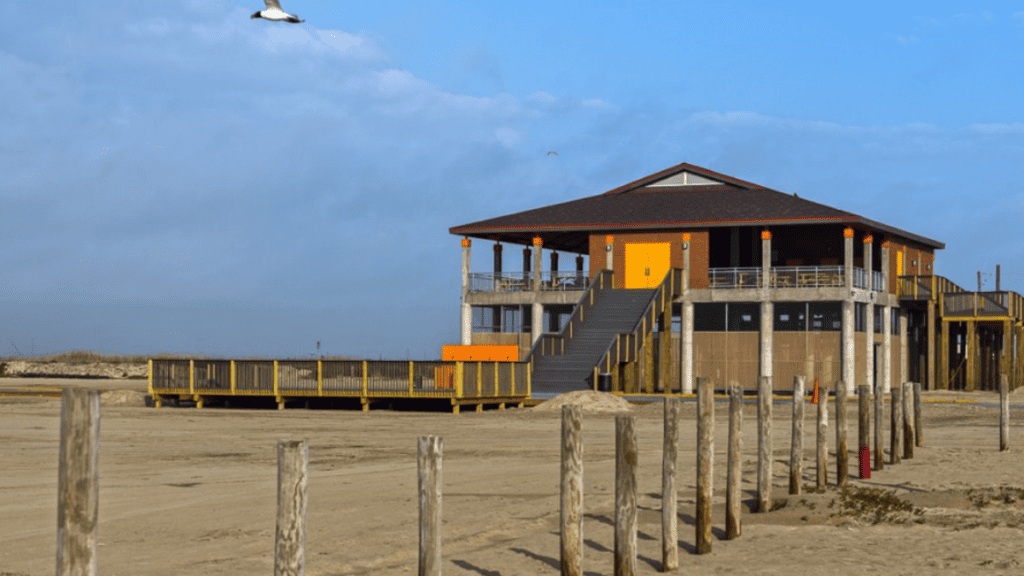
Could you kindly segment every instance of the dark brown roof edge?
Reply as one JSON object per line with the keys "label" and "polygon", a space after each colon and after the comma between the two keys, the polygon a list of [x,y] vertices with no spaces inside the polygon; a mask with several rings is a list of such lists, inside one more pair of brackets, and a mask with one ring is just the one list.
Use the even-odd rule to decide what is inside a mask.
{"label": "dark brown roof edge", "polygon": [[646,222],[642,224],[604,223],[568,224],[553,227],[549,225],[531,225],[496,227],[472,227],[466,226],[449,228],[449,232],[454,235],[476,235],[499,234],[505,232],[542,232],[595,231],[615,229],[632,229],[637,230],[675,228],[701,228],[722,227],[741,224],[771,226],[778,225],[805,224],[859,224],[917,242],[936,249],[944,249],[946,244],[859,216],[853,215],[850,217],[815,217],[784,219],[785,220],[747,219],[703,221],[680,221]]}

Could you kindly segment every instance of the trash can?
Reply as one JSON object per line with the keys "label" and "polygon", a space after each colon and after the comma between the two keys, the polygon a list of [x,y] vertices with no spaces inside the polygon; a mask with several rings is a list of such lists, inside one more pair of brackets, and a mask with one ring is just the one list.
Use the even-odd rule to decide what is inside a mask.
{"label": "trash can", "polygon": [[612,375],[609,373],[601,373],[598,375],[597,390],[600,392],[611,392]]}

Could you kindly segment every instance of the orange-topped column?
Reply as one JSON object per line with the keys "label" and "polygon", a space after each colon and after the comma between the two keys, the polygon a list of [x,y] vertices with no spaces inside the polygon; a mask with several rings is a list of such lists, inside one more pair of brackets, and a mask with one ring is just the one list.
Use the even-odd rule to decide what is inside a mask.
{"label": "orange-topped column", "polygon": [[470,288],[470,283],[471,241],[468,237],[461,240],[462,252],[462,298],[460,332],[460,340],[463,345],[468,345],[472,343],[472,310],[470,305],[466,301]]}

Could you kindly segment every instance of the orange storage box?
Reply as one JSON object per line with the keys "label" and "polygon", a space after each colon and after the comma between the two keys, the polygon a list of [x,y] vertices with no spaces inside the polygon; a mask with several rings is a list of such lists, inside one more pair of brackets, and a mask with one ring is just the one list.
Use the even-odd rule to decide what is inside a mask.
{"label": "orange storage box", "polygon": [[484,361],[517,362],[519,358],[519,347],[515,345],[444,345],[442,352],[442,361]]}

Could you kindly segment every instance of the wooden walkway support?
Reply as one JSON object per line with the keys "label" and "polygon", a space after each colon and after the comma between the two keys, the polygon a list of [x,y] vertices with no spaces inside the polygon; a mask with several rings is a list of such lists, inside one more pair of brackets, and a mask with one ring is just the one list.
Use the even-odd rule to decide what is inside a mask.
{"label": "wooden walkway support", "polygon": [[670,571],[675,570],[679,567],[676,469],[678,449],[678,423],[679,401],[674,397],[665,397],[664,402],[663,450],[662,485],[662,571]]}
{"label": "wooden walkway support", "polygon": [[436,436],[419,436],[418,441],[418,454],[419,532],[419,555],[418,572],[419,576],[441,576],[441,566],[442,516],[441,512],[442,496],[442,458],[443,438]]}
{"label": "wooden walkway support", "polygon": [[859,479],[871,479],[870,440],[870,387],[865,384],[858,387],[858,457]]}
{"label": "wooden walkway support", "polygon": [[699,378],[697,384],[697,485],[695,522],[696,534],[695,547],[698,554],[711,553],[711,513],[713,484],[712,471],[714,446],[713,442],[714,426],[714,391],[712,381],[708,378]]}
{"label": "wooden walkway support", "polygon": [[562,409],[561,452],[561,483],[560,542],[561,576],[583,576],[582,562],[583,554],[583,504],[582,419],[582,409],[576,405],[564,405]]}
{"label": "wooden walkway support", "polygon": [[804,420],[805,382],[803,376],[798,375],[794,377],[793,390],[793,405],[790,462],[789,495],[801,495],[803,450],[803,430]]}
{"label": "wooden walkway support", "polygon": [[902,389],[902,385],[894,384],[891,388],[891,405],[890,464],[897,464],[901,462],[901,457],[903,438]]}
{"label": "wooden walkway support", "polygon": [[743,389],[738,386],[731,386],[730,393],[729,428],[726,501],[726,515],[725,540],[731,540],[739,537],[742,533],[741,514],[741,460],[742,438],[741,434],[742,424]]}
{"label": "wooden walkway support", "polygon": [[915,415],[913,401],[913,383],[906,381],[903,385],[903,396],[902,400],[903,406],[903,422],[904,430],[903,455],[904,459],[912,459],[914,455],[915,435],[914,421]]}
{"label": "wooden walkway support", "polygon": [[884,470],[884,451],[883,428],[884,399],[883,390],[883,380],[879,378],[876,384],[873,396],[874,412],[873,431],[874,429],[874,470],[879,471]]}
{"label": "wooden walkway support", "polygon": [[771,426],[772,394],[771,377],[761,377],[759,381],[758,394],[758,463],[757,486],[757,508],[759,513],[766,513],[771,510],[772,500],[771,490],[772,470],[772,430]]}
{"label": "wooden walkway support", "polygon": [[93,576],[97,575],[98,503],[99,488],[98,475],[100,408],[99,391],[70,388],[62,392],[60,436],[58,464],[56,576]]}
{"label": "wooden walkway support", "polygon": [[923,437],[922,410],[922,398],[921,394],[922,390],[922,386],[920,382],[916,382],[913,384],[914,396],[914,409],[915,445],[922,448],[924,444]]}
{"label": "wooden walkway support", "polygon": [[1007,374],[1002,374],[1000,380],[1000,452],[1007,452],[1010,450],[1009,445],[1009,384]]}
{"label": "wooden walkway support", "polygon": [[277,447],[278,469],[277,515],[275,545],[275,576],[302,576],[304,572],[308,477],[308,444],[305,440],[297,441],[289,441],[279,440]]}
{"label": "wooden walkway support", "polygon": [[635,416],[616,416],[616,478],[615,499],[614,576],[633,576],[636,572],[637,542],[637,482],[636,475],[638,455],[637,437],[635,427]]}

